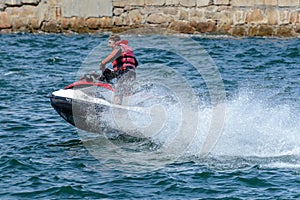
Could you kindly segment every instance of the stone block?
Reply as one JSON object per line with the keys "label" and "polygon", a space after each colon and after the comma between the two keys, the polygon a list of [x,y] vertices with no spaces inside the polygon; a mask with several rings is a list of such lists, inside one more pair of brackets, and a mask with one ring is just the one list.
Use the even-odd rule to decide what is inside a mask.
{"label": "stone block", "polygon": [[300,34],[300,23],[298,23],[297,25],[296,23],[295,32],[299,34]]}
{"label": "stone block", "polygon": [[62,17],[79,17],[86,18],[93,17],[112,16],[112,1],[110,0],[100,0],[102,1],[96,0],[84,0],[84,7],[83,4],[77,2],[77,0],[65,0],[61,2]]}
{"label": "stone block", "polygon": [[230,3],[230,1],[228,0],[215,0],[213,1],[214,5],[229,5]]}
{"label": "stone block", "polygon": [[166,0],[165,3],[166,6],[175,6],[179,5],[179,0]]}
{"label": "stone block", "polygon": [[60,27],[59,27],[57,22],[55,21],[50,21],[48,22],[44,22],[42,26],[42,30],[45,32],[56,33],[60,32]]}
{"label": "stone block", "polygon": [[299,0],[278,0],[278,6],[283,7],[290,7],[299,6]]}
{"label": "stone block", "polygon": [[278,23],[278,10],[275,8],[267,8],[265,12],[267,23],[267,24],[272,25],[277,25]]}
{"label": "stone block", "polygon": [[5,10],[7,6],[6,4],[0,2],[0,11],[5,11]]}
{"label": "stone block", "polygon": [[129,0],[129,5],[132,6],[144,6],[145,4],[145,0]]}
{"label": "stone block", "polygon": [[124,11],[124,9],[122,8],[115,8],[113,11],[114,16],[120,16]]}
{"label": "stone block", "polygon": [[265,5],[265,0],[254,0],[253,5],[254,6],[258,6]]}
{"label": "stone block", "polygon": [[103,28],[109,28],[113,27],[113,25],[112,18],[108,17],[103,17],[101,18],[100,19],[100,27]]}
{"label": "stone block", "polygon": [[250,7],[254,5],[255,5],[255,0],[232,0],[231,3],[232,6],[241,7]]}
{"label": "stone block", "polygon": [[203,18],[204,17],[204,13],[205,9],[199,8],[194,8],[196,9],[191,9],[190,11],[190,15],[191,19],[193,17],[198,17]]}
{"label": "stone block", "polygon": [[198,7],[205,7],[210,5],[210,0],[197,0],[196,3]]}
{"label": "stone block", "polygon": [[4,0],[4,2],[6,5],[13,6],[21,6],[22,5],[21,0]]}
{"label": "stone block", "polygon": [[19,17],[23,18],[24,16],[24,18],[29,17],[35,17],[37,13],[37,11],[36,6],[27,5],[25,6],[20,7],[18,11],[19,13]]}
{"label": "stone block", "polygon": [[231,27],[231,25],[229,24],[222,23],[218,23],[217,26],[217,32],[224,33],[225,34],[229,34]]}
{"label": "stone block", "polygon": [[76,17],[72,17],[70,18],[63,18],[60,20],[61,26],[64,29],[69,29],[73,31],[77,31],[81,28],[86,26],[86,22],[85,19]]}
{"label": "stone block", "polygon": [[147,18],[146,21],[151,24],[161,24],[166,23],[168,19],[167,16],[161,14],[155,13],[150,14]]}
{"label": "stone block", "polygon": [[38,30],[40,28],[41,24],[41,23],[38,19],[34,18],[31,18],[29,21],[30,26],[33,30],[34,29]]}
{"label": "stone block", "polygon": [[196,6],[196,0],[180,0],[180,5],[181,5],[185,7],[192,7]]}
{"label": "stone block", "polygon": [[225,11],[220,12],[219,19],[217,19],[215,20],[219,22],[217,23],[225,26],[231,26],[233,23],[233,14],[232,12],[228,10],[223,10]]}
{"label": "stone block", "polygon": [[268,6],[277,6],[278,5],[278,1],[276,0],[265,0],[265,5]]}
{"label": "stone block", "polygon": [[130,18],[130,24],[128,25],[137,25],[142,23],[143,18],[139,10],[133,10],[129,12],[128,15],[129,20]]}
{"label": "stone block", "polygon": [[130,0],[113,0],[112,3],[113,8],[114,7],[118,7],[123,8],[129,4],[128,1]]}
{"label": "stone block", "polygon": [[7,7],[7,9],[5,10],[10,17],[18,17],[19,15],[19,7]]}
{"label": "stone block", "polygon": [[248,31],[246,27],[244,26],[234,26],[230,31],[231,34],[235,36],[246,36],[248,33]]}
{"label": "stone block", "polygon": [[118,17],[113,17],[112,21],[113,19],[113,24],[116,26],[120,26],[124,25],[124,22],[122,21],[124,21],[122,16],[116,16]]}
{"label": "stone block", "polygon": [[298,12],[292,12],[290,15],[290,23],[292,24],[299,23],[300,22],[299,17],[300,19],[300,13]]}
{"label": "stone block", "polygon": [[188,22],[178,21],[174,21],[171,23],[170,24],[168,28],[171,30],[172,30],[182,33],[190,34],[195,32],[195,28],[191,26],[192,25]]}
{"label": "stone block", "polygon": [[201,33],[204,33],[213,32],[217,30],[217,27],[215,22],[203,22],[193,23],[192,21],[191,25],[195,28],[195,30]]}
{"label": "stone block", "polygon": [[258,28],[257,26],[253,26],[249,27],[248,31],[248,35],[251,36],[257,36]]}
{"label": "stone block", "polygon": [[260,36],[272,36],[274,34],[274,30],[272,26],[268,25],[261,25],[258,30],[258,31],[257,35]]}
{"label": "stone block", "polygon": [[0,12],[0,29],[4,29],[9,28],[12,26],[8,15],[7,12]]}
{"label": "stone block", "polygon": [[240,24],[244,24],[245,22],[246,16],[246,12],[241,10],[238,10],[234,12],[233,15],[233,24],[235,25]]}
{"label": "stone block", "polygon": [[173,16],[177,15],[179,11],[178,7],[165,7],[161,9],[162,13],[168,15],[172,15]]}
{"label": "stone block", "polygon": [[279,17],[278,24],[289,24],[290,20],[290,12],[287,10],[280,10],[279,13]]}
{"label": "stone block", "polygon": [[12,19],[12,28],[15,30],[21,30],[19,29],[24,30],[28,27],[29,21],[29,19],[27,18],[16,18]]}
{"label": "stone block", "polygon": [[21,3],[24,4],[37,5],[39,4],[40,0],[21,0]]}
{"label": "stone block", "polygon": [[161,6],[165,5],[165,0],[145,0],[145,5],[154,6]]}
{"label": "stone block", "polygon": [[249,12],[247,15],[245,21],[247,23],[259,23],[263,22],[264,18],[262,10],[258,9],[253,10],[250,14]]}
{"label": "stone block", "polygon": [[68,29],[70,25],[70,18],[62,18],[61,21],[61,27],[64,29]]}
{"label": "stone block", "polygon": [[277,30],[276,34],[282,36],[287,36],[285,37],[293,36],[293,27],[290,25],[281,25]]}
{"label": "stone block", "polygon": [[89,29],[98,29],[100,25],[100,19],[98,18],[89,18],[86,20],[86,24]]}
{"label": "stone block", "polygon": [[190,13],[188,9],[183,8],[179,8],[179,20],[184,20],[188,21],[189,19],[189,15]]}

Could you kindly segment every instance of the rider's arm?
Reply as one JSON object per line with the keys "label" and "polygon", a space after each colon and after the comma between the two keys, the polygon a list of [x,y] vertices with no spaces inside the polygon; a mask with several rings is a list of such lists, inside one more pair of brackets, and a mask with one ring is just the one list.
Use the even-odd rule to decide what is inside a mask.
{"label": "rider's arm", "polygon": [[121,57],[122,51],[123,50],[119,47],[115,49],[111,52],[111,54],[107,56],[103,61],[102,59],[101,65],[101,67],[100,65],[102,71],[106,70],[105,69],[105,65],[110,62],[112,62],[118,58],[120,55]]}

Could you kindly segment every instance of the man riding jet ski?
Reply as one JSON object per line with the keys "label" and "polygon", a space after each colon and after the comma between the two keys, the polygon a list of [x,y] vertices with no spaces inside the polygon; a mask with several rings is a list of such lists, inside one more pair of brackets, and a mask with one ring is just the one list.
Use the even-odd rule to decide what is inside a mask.
{"label": "man riding jet ski", "polygon": [[[121,40],[120,35],[111,35],[108,41],[108,45],[112,50],[111,54],[101,61],[100,68],[103,74],[101,75],[94,73],[87,74],[80,78],[80,80],[67,86],[63,89],[53,92],[50,96],[51,104],[61,117],[71,124],[79,128],[93,132],[101,132],[101,127],[106,124],[95,123],[103,120],[95,119],[105,112],[102,112],[110,108],[127,109],[135,110],[133,107],[121,106],[124,96],[132,95],[133,85],[136,77],[135,70],[138,64],[132,49],[128,45],[128,40]],[[112,62],[113,67],[113,71],[104,66],[110,62]],[[111,80],[116,78],[117,82],[115,85],[111,84]]]}
{"label": "man riding jet ski", "polygon": [[131,47],[128,46],[128,40],[121,40],[120,35],[111,35],[108,41],[108,45],[112,50],[111,54],[101,61],[100,68],[104,74],[106,69],[105,64],[112,62],[113,68],[114,73],[117,79],[117,87],[115,92],[114,101],[115,104],[121,104],[123,99],[123,95],[128,95],[128,93],[131,93],[133,83],[136,79],[136,75],[135,70],[138,64],[133,51]]}

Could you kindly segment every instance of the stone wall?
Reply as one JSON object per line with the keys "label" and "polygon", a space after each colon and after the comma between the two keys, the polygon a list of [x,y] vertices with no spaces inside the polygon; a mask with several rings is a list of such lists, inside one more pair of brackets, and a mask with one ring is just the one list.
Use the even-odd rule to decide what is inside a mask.
{"label": "stone wall", "polygon": [[242,36],[300,36],[300,0],[0,0],[0,28],[1,32],[23,31],[34,32],[40,31],[49,32],[67,32],[72,31],[81,33],[84,32],[111,31],[118,32],[134,28],[145,27],[161,27],[176,31],[183,33],[194,34],[206,33],[215,34],[226,34]]}

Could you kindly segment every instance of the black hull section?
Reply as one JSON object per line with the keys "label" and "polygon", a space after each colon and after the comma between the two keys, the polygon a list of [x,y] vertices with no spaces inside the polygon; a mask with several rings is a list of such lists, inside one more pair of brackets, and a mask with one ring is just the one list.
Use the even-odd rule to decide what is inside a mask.
{"label": "black hull section", "polygon": [[72,103],[72,99],[70,99],[62,97],[57,97],[53,95],[50,97],[51,105],[62,118],[72,125],[75,126],[74,117],[73,119]]}
{"label": "black hull section", "polygon": [[[50,98],[51,104],[52,106],[61,117],[70,124],[80,129],[90,132],[99,133],[103,133],[103,127],[106,127],[104,122],[99,119],[101,119],[101,115],[103,111],[108,110],[107,106],[93,104],[71,99],[70,98],[60,97],[52,95]],[[109,130],[114,132],[117,131],[113,129]]]}

